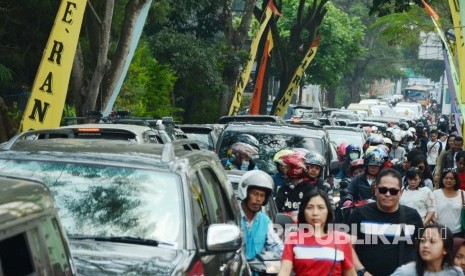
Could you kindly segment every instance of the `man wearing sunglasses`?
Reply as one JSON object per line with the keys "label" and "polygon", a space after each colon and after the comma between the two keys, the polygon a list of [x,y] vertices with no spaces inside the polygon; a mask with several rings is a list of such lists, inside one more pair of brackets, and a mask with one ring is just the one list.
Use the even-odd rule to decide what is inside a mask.
{"label": "man wearing sunglasses", "polygon": [[415,209],[405,206],[401,206],[399,203],[402,192],[401,188],[401,176],[399,172],[393,169],[384,169],[378,175],[375,184],[375,189],[376,202],[370,203],[364,206],[359,207],[354,210],[351,216],[351,233],[354,239],[354,248],[358,258],[354,258],[355,267],[359,275],[389,275],[398,267],[415,259],[415,253],[414,240],[416,239],[419,228],[423,227],[423,223],[421,218]]}

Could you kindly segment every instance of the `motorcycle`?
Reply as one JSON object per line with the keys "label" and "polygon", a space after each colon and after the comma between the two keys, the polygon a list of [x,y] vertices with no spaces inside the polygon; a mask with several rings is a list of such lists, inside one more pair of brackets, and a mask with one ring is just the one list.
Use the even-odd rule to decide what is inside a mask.
{"label": "motorcycle", "polygon": [[[249,261],[248,262],[253,275],[277,275],[279,272],[281,264],[281,255],[274,252],[270,252],[266,251],[261,253],[255,258]],[[281,239],[284,239],[288,231],[293,231],[296,225],[291,215],[280,213],[276,215],[275,222],[278,225],[284,230],[280,236]]]}

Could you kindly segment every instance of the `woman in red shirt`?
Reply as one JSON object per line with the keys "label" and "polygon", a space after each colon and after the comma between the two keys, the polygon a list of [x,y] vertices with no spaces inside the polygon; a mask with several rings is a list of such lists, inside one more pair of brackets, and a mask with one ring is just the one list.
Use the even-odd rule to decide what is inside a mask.
{"label": "woman in red shirt", "polygon": [[465,190],[465,151],[459,150],[461,151],[458,151],[455,157],[456,165],[457,169],[457,173],[459,177],[460,183],[459,189],[461,190]]}
{"label": "woman in red shirt", "polygon": [[298,218],[299,230],[288,235],[282,257],[281,269],[278,275],[291,275],[292,270],[297,275],[356,275],[352,255],[352,246],[349,234],[332,230],[333,215],[331,209],[331,204],[326,194],[322,191],[318,189],[314,189],[303,196],[299,209]]}

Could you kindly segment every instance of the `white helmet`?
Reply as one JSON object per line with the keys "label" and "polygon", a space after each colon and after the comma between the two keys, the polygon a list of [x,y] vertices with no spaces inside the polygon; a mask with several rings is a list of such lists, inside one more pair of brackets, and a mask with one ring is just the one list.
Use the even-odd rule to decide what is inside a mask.
{"label": "white helmet", "polygon": [[248,194],[248,190],[250,187],[254,187],[265,190],[266,196],[263,206],[267,204],[268,199],[272,192],[274,187],[274,182],[271,176],[263,171],[257,170],[252,170],[243,174],[239,181],[238,190],[238,196],[240,200],[246,200]]}
{"label": "white helmet", "polygon": [[372,126],[371,128],[372,132],[377,132],[378,131],[378,127],[376,126]]}
{"label": "white helmet", "polygon": [[390,138],[384,137],[383,140],[385,145],[392,145],[393,144],[391,139]]}
{"label": "white helmet", "polygon": [[413,134],[417,133],[416,132],[416,129],[412,127],[411,127],[407,129],[409,130],[407,131],[409,131]]}
{"label": "white helmet", "polygon": [[386,129],[386,132],[391,132],[392,133],[394,128],[392,127],[390,127]]}
{"label": "white helmet", "polygon": [[392,140],[396,142],[400,142],[402,139],[402,137],[400,133],[397,133],[392,136]]}

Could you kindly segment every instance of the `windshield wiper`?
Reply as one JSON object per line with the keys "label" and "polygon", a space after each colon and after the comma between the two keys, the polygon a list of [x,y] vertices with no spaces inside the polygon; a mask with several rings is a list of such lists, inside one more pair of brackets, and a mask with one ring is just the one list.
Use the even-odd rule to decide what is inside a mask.
{"label": "windshield wiper", "polygon": [[151,239],[145,239],[136,237],[124,236],[120,237],[116,236],[111,237],[97,236],[72,235],[67,236],[71,239],[80,240],[84,240],[88,239],[98,241],[114,242],[121,243],[135,244],[142,245],[156,246],[163,245],[174,246],[174,244],[155,240]]}

